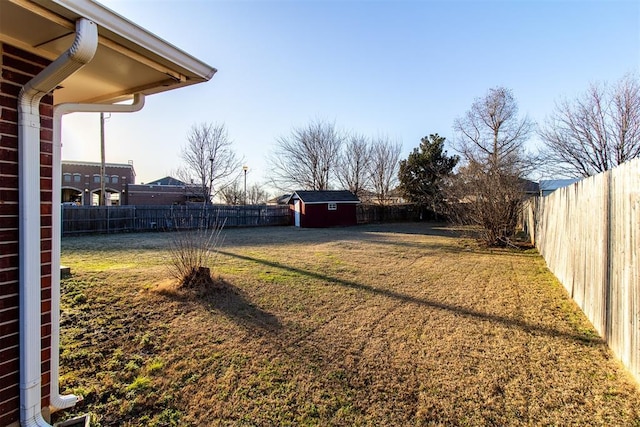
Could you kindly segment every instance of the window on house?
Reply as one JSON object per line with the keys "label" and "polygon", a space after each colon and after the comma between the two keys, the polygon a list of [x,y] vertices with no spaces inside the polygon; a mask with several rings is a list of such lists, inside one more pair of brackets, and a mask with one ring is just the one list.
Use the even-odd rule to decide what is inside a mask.
{"label": "window on house", "polygon": [[71,174],[69,173],[64,173],[63,176],[63,181],[66,182],[71,182]]}
{"label": "window on house", "polygon": [[76,172],[73,176],[73,181],[77,183],[81,182],[81,174],[77,173]]}
{"label": "window on house", "polygon": [[337,204],[335,203],[328,203],[328,210],[337,210]]}
{"label": "window on house", "polygon": [[101,179],[100,180],[100,175],[93,175],[93,182],[96,183],[100,183]]}
{"label": "window on house", "polygon": [[119,177],[115,175],[114,174],[111,178],[111,183],[116,184],[118,183]]}

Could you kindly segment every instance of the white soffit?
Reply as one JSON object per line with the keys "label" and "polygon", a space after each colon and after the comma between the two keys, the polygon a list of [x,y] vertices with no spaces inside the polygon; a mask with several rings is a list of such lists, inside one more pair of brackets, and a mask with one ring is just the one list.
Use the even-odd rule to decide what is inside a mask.
{"label": "white soffit", "polygon": [[99,46],[93,60],[85,67],[64,81],[54,93],[55,104],[66,102],[112,102],[128,98],[134,93],[152,94],[180,87],[208,81],[217,70],[193,57],[107,8],[91,0],[0,0],[0,40],[40,56],[53,60],[66,50],[73,41],[75,34],[75,21],[82,16],[98,24]]}

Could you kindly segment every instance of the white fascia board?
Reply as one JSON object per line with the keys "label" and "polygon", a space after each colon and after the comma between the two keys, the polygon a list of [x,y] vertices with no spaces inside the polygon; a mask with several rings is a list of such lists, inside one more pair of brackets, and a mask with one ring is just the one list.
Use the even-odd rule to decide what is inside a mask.
{"label": "white fascia board", "polygon": [[52,3],[82,17],[92,20],[99,26],[171,62],[189,71],[205,80],[210,80],[217,70],[132,22],[104,6],[90,0],[48,0]]}
{"label": "white fascia board", "polygon": [[332,203],[339,204],[359,204],[362,202],[358,201],[329,201],[309,202],[304,202],[304,200],[301,200],[306,204],[304,205],[324,204]]}

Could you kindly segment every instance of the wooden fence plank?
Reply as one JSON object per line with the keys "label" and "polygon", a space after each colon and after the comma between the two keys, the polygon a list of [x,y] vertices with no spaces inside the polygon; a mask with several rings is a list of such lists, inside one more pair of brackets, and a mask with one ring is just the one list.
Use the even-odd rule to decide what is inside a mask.
{"label": "wooden fence plank", "polygon": [[561,282],[614,352],[640,383],[640,236],[640,159],[635,159],[616,168],[556,191],[549,196],[528,201],[524,209],[523,221],[527,232],[546,261],[549,268]]}

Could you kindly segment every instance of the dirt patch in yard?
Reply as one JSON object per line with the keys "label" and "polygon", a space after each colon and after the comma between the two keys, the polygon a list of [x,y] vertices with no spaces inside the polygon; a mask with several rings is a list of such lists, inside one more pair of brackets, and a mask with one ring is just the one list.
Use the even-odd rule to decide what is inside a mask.
{"label": "dirt patch in yard", "polygon": [[63,391],[84,394],[85,402],[73,411],[92,413],[94,425],[404,425],[640,425],[640,395],[635,384],[545,266],[535,250],[485,249],[443,224],[394,224],[318,230],[287,227],[225,230],[224,246],[211,272],[225,285],[197,293],[176,290],[166,278],[168,235],[159,233],[63,239],[63,264],[71,266],[74,276],[63,281],[61,380]]}

